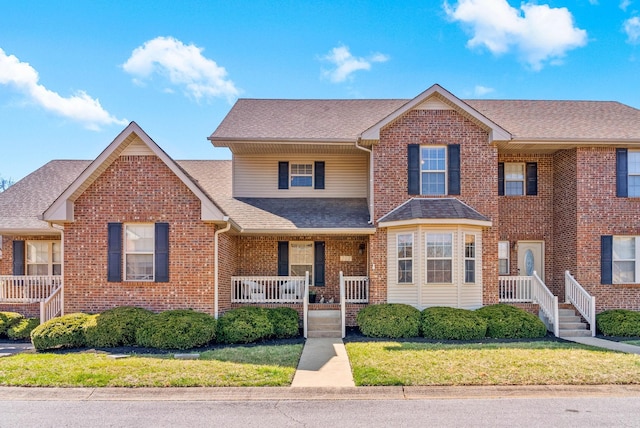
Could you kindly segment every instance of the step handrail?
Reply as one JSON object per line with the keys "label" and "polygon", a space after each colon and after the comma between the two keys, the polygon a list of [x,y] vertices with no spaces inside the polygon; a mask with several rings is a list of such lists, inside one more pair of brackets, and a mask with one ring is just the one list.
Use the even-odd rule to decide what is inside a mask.
{"label": "step handrail", "polygon": [[304,294],[303,297],[303,335],[305,339],[308,337],[308,321],[309,299],[309,274],[308,270],[305,274]]}
{"label": "step handrail", "polygon": [[537,302],[549,321],[553,326],[553,332],[556,337],[559,337],[559,320],[558,299],[546,286],[542,280],[534,270],[532,277],[532,295],[536,302]]}
{"label": "step handrail", "polygon": [[565,273],[565,295],[566,301],[572,304],[584,318],[589,323],[592,337],[596,336],[596,315],[595,296],[590,295],[567,270]]}
{"label": "step handrail", "polygon": [[341,330],[342,338],[346,337],[346,329],[345,325],[346,313],[345,285],[345,281],[342,270],[339,274],[340,282],[340,294],[341,326]]}

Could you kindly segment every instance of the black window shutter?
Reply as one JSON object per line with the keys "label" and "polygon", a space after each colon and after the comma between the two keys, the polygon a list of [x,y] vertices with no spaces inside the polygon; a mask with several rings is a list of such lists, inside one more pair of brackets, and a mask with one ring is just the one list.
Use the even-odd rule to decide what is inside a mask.
{"label": "black window shutter", "polygon": [[315,286],[325,286],[325,241],[314,241],[314,280],[313,282]]}
{"label": "black window shutter", "polygon": [[460,177],[460,145],[448,145],[448,195],[460,195],[461,191]]}
{"label": "black window shutter", "polygon": [[616,151],[616,197],[628,197],[628,174],[627,153],[627,149],[623,148],[617,148]]}
{"label": "black window shutter", "polygon": [[526,195],[537,195],[537,191],[538,187],[537,182],[537,162],[526,162]]}
{"label": "black window shutter", "polygon": [[612,254],[613,236],[609,235],[602,235],[601,238],[601,284],[612,284]]}
{"label": "black window shutter", "polygon": [[416,195],[420,194],[420,146],[417,144],[408,144],[408,193],[411,195]]}
{"label": "black window shutter", "polygon": [[280,161],[278,164],[278,189],[289,189],[288,183],[289,173],[289,163],[285,161]]}
{"label": "black window shutter", "polygon": [[314,167],[314,189],[325,189],[325,161],[316,161]]}
{"label": "black window shutter", "polygon": [[499,196],[503,196],[505,192],[504,170],[504,163],[499,161],[498,166],[498,194]]}
{"label": "black window shutter", "polygon": [[25,241],[21,240],[13,240],[13,275],[25,275]]}
{"label": "black window shutter", "polygon": [[108,263],[107,282],[122,282],[122,223],[108,223]]}
{"label": "black window shutter", "polygon": [[289,276],[289,262],[288,258],[289,254],[289,241],[278,241],[278,276]]}
{"label": "black window shutter", "polygon": [[169,282],[169,223],[155,223],[155,282]]}

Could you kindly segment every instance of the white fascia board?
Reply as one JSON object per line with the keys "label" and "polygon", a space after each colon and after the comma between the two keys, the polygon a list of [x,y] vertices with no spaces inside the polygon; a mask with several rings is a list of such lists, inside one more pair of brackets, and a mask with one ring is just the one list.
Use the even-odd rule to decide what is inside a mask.
{"label": "white fascia board", "polygon": [[379,228],[384,228],[419,225],[463,225],[481,227],[492,227],[492,221],[465,219],[451,219],[447,218],[443,219],[426,219],[420,218],[418,219],[414,219],[397,221],[383,222],[378,223]]}
{"label": "white fascia board", "polygon": [[294,229],[251,229],[241,228],[240,233],[244,235],[285,235],[289,236],[304,235],[371,235],[375,234],[376,230],[375,228],[342,228],[344,229],[336,228],[316,228]]}

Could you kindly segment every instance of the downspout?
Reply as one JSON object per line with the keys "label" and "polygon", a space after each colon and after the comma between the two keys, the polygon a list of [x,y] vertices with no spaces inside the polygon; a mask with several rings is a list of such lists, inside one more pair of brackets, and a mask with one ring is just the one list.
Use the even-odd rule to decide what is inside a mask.
{"label": "downspout", "polygon": [[61,237],[61,252],[60,256],[61,260],[61,303],[60,314],[61,316],[65,315],[64,306],[65,277],[65,263],[66,265],[65,256],[65,247],[64,230],[64,226],[58,225],[53,223],[49,223],[52,228],[59,230]]}
{"label": "downspout", "polygon": [[214,315],[215,319],[218,319],[219,313],[219,289],[219,271],[218,273],[219,265],[219,234],[229,231],[231,227],[228,216],[224,216],[223,219],[226,223],[226,226],[222,229],[216,230],[214,233]]}
{"label": "downspout", "polygon": [[374,179],[373,174],[374,170],[373,163],[373,147],[370,149],[363,147],[358,144],[360,139],[359,136],[357,141],[356,139],[355,146],[356,148],[364,151],[369,153],[369,209],[370,217],[368,223],[373,225],[374,219],[373,220],[374,213],[374,195],[373,190]]}

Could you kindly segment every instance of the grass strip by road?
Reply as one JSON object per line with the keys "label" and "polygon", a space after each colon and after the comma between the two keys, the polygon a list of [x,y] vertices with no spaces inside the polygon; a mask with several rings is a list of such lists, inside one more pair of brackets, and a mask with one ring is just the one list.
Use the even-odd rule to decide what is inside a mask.
{"label": "grass strip by road", "polygon": [[91,352],[73,353],[52,353],[20,354],[0,359],[0,386],[66,387],[184,387],[207,386],[289,386],[292,380],[302,351],[302,344],[277,345],[224,348],[203,352],[198,360],[175,360],[171,354],[159,355],[143,354],[120,359],[109,358],[107,354]]}
{"label": "grass strip by road", "polygon": [[352,342],[346,344],[356,385],[361,386],[374,385],[378,386],[389,385],[584,385],[607,384],[640,384],[640,355],[626,354],[570,343],[541,341],[529,342],[467,344],[443,344],[404,342]]}

